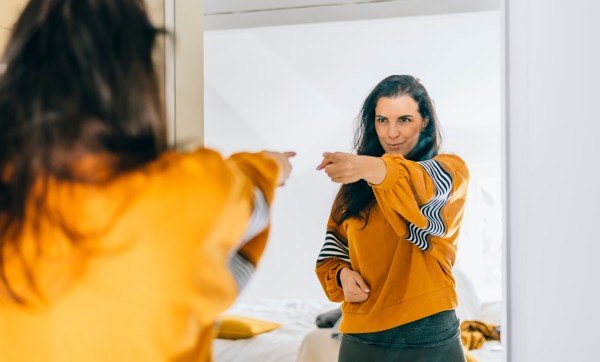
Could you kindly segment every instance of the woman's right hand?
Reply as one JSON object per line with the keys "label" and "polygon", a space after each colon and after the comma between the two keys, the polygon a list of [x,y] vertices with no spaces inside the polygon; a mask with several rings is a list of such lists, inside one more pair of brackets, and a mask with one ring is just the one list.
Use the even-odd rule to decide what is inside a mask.
{"label": "woman's right hand", "polygon": [[364,302],[369,296],[370,290],[368,286],[365,282],[360,274],[354,271],[347,267],[344,267],[340,272],[340,280],[344,294],[345,301],[353,303],[354,302]]}
{"label": "woman's right hand", "polygon": [[272,158],[279,164],[280,170],[278,184],[280,186],[284,185],[286,181],[289,177],[291,172],[292,167],[289,159],[295,156],[297,152],[290,152],[292,151],[284,152],[263,151],[266,155]]}

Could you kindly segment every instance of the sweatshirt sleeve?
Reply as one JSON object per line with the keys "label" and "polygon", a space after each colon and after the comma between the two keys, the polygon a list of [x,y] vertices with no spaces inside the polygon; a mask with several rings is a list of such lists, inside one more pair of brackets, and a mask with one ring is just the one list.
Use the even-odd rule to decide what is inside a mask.
{"label": "sweatshirt sleeve", "polygon": [[243,289],[254,272],[266,246],[269,230],[269,208],[273,201],[279,169],[275,162],[262,154],[240,153],[231,156],[228,161],[236,165],[253,183],[252,202],[253,206],[246,230],[238,246],[232,252],[228,263],[230,271],[235,280],[239,290]]}
{"label": "sweatshirt sleeve", "polygon": [[423,251],[431,251],[430,237],[444,238],[457,229],[462,218],[462,208],[466,194],[469,174],[465,164],[458,156],[450,155],[439,155],[435,159],[419,162],[410,161],[399,155],[386,154],[382,157],[387,169],[387,173],[381,184],[372,186],[378,204],[386,218],[399,236],[414,244]]}
{"label": "sweatshirt sleeve", "polygon": [[[192,264],[185,270],[193,270],[194,277],[189,279],[188,289],[192,293],[191,302],[201,324],[208,325],[222,312],[230,306],[252,276],[265,248],[268,239],[270,207],[273,200],[280,170],[276,161],[262,153],[239,153],[224,160],[217,152],[201,149],[192,154],[183,156],[178,168],[179,172],[178,176],[180,192],[186,194],[179,207],[179,222],[186,226],[189,247],[178,247],[186,254],[180,255],[180,266],[192,259]],[[195,207],[196,213],[186,212],[186,207]]]}
{"label": "sweatshirt sleeve", "polygon": [[344,298],[343,290],[340,285],[338,273],[345,267],[351,267],[348,242],[347,237],[342,225],[337,225],[330,216],[327,226],[327,230],[325,236],[325,240],[317,259],[316,273],[320,283],[329,300],[336,302],[342,302]]}

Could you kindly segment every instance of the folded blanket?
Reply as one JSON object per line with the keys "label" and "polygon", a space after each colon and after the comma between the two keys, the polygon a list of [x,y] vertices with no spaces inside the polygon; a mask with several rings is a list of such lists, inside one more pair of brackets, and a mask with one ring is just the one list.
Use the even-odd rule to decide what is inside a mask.
{"label": "folded blanket", "polygon": [[480,321],[472,320],[462,322],[460,327],[461,331],[461,340],[463,345],[470,350],[473,349],[480,349],[487,340],[500,340],[500,331],[499,326],[488,324]]}

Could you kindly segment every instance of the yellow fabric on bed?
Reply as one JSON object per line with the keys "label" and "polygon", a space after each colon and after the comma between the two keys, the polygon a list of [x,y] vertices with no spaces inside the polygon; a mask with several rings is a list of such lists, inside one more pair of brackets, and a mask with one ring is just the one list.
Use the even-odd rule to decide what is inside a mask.
{"label": "yellow fabric on bed", "polygon": [[227,339],[237,339],[250,338],[256,335],[274,330],[280,327],[282,325],[277,323],[246,317],[231,315],[223,315],[218,318],[218,338]]}

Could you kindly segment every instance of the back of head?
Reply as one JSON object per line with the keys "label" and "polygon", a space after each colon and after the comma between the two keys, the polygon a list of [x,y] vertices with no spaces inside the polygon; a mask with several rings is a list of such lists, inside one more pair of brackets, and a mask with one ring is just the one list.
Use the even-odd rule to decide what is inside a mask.
{"label": "back of head", "polygon": [[124,169],[153,158],[164,147],[165,127],[151,54],[157,31],[148,20],[142,1],[132,0],[32,0],[28,4],[15,26],[4,55],[7,65],[5,73],[0,79],[0,142],[3,146],[0,155],[0,166],[9,165],[15,173],[23,162],[34,167],[30,171],[67,176],[71,160],[87,153],[107,153],[116,157],[118,169]]}
{"label": "back of head", "polygon": [[[49,177],[77,181],[81,176],[74,171],[74,165],[84,157],[97,155],[106,160],[110,175],[117,175],[140,166],[156,158],[165,148],[166,128],[152,56],[153,47],[158,31],[150,22],[142,0],[30,0],[16,23],[4,54],[6,69],[0,80],[0,252],[13,241],[11,235],[17,235],[25,216],[26,203],[31,199],[32,187],[40,178]],[[0,256],[0,270],[4,266]]]}

